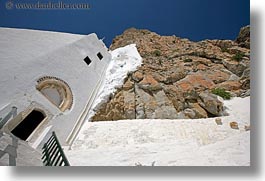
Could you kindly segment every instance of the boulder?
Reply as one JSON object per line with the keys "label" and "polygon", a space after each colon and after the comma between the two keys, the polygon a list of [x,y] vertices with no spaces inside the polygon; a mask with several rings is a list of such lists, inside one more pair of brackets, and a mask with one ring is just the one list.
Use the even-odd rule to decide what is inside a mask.
{"label": "boulder", "polygon": [[148,91],[157,91],[162,89],[162,88],[159,83],[155,80],[151,74],[147,74],[142,81],[138,83],[138,86],[142,89]]}
{"label": "boulder", "polygon": [[163,106],[161,107],[156,109],[155,112],[153,120],[154,119],[177,119],[178,117],[176,110],[173,106]]}
{"label": "boulder", "polygon": [[237,75],[233,74],[231,74],[230,79],[229,77],[228,81],[239,81],[240,79]]}
{"label": "boulder", "polygon": [[245,63],[241,62],[239,62],[232,60],[230,60],[226,59],[222,61],[224,66],[230,71],[240,77],[241,77],[243,73],[248,67]]}
{"label": "boulder", "polygon": [[[161,36],[153,32],[131,28],[115,38],[110,48],[111,50],[133,43],[137,45],[137,48],[143,60],[142,66],[137,69],[134,73],[129,73],[124,85],[110,98],[108,102],[101,105],[92,120],[137,119],[145,119],[162,118],[160,119],[190,118],[194,119],[220,116],[224,116],[223,105],[221,98],[208,92],[215,88],[223,88],[230,93],[232,97],[237,96],[245,97],[250,95],[250,57],[249,42],[250,26],[242,28],[236,41],[226,40],[206,40],[198,42],[193,42],[187,39],[178,38],[174,36]],[[162,54],[154,54],[158,49]]]}
{"label": "boulder", "polygon": [[165,82],[165,78],[166,80],[165,76],[160,74],[156,72],[153,72],[152,74],[153,78],[159,82]]}
{"label": "boulder", "polygon": [[236,122],[230,122],[230,127],[233,129],[239,129],[238,123]]}
{"label": "boulder", "polygon": [[136,119],[145,119],[145,116],[144,105],[145,104],[141,103],[136,106],[136,111],[135,109],[136,113]]}
{"label": "boulder", "polygon": [[224,107],[223,100],[222,98],[218,96],[213,94],[206,91],[201,93],[200,92],[198,102],[200,106],[204,108],[207,112],[215,116],[222,116],[224,113]]}
{"label": "boulder", "polygon": [[213,70],[207,71],[206,73],[207,77],[211,80],[216,84],[221,83],[226,81],[230,78],[231,74],[227,71],[217,70],[219,69],[215,69]]}
{"label": "boulder", "polygon": [[207,118],[208,116],[208,115],[205,109],[204,109],[197,103],[193,103],[195,104],[192,104],[191,108],[195,113],[196,114],[195,117],[196,119]]}
{"label": "boulder", "polygon": [[248,69],[245,69],[241,77],[241,80],[245,79],[250,78],[250,68],[246,68]]}
{"label": "boulder", "polygon": [[171,72],[169,72],[169,75],[167,75],[164,81],[162,82],[166,84],[171,84],[176,82],[182,79],[186,76],[186,74],[184,70],[185,69],[178,69],[178,70]]}
{"label": "boulder", "polygon": [[184,112],[185,116],[191,119],[195,119],[196,118],[196,114],[194,110],[189,108],[187,109],[185,109]]}
{"label": "boulder", "polygon": [[242,82],[242,88],[243,90],[247,90],[250,89],[250,78],[247,79]]}
{"label": "boulder", "polygon": [[238,81],[228,81],[218,84],[215,86],[213,87],[218,88],[225,89],[227,91],[235,91],[240,89],[241,87],[241,83]]}
{"label": "boulder", "polygon": [[177,114],[177,119],[187,119],[187,118],[184,113],[185,112],[180,112],[178,113]]}
{"label": "boulder", "polygon": [[134,83],[129,79],[123,84],[123,90],[126,91],[127,91],[133,88],[134,87]]}
{"label": "boulder", "polygon": [[249,55],[250,51],[250,50],[245,48],[234,46],[236,47],[232,47],[228,49],[228,52],[231,54],[241,54],[245,56],[245,55]]}
{"label": "boulder", "polygon": [[230,47],[235,46],[236,43],[234,41],[230,40],[210,40],[210,42],[214,45],[219,47],[223,50],[227,49],[228,48],[232,48]]}
{"label": "boulder", "polygon": [[137,82],[140,82],[144,77],[143,73],[139,72],[141,71],[136,71],[136,72],[132,74],[132,79]]}
{"label": "boulder", "polygon": [[245,98],[245,97],[249,97],[251,94],[250,88],[249,90],[244,91],[246,92],[241,93],[240,97]]}
{"label": "boulder", "polygon": [[181,80],[176,83],[177,86],[184,92],[189,92],[193,90],[202,91],[209,89],[213,86],[214,86],[214,82],[203,74],[202,72],[198,72],[198,73],[188,75],[188,76]]}

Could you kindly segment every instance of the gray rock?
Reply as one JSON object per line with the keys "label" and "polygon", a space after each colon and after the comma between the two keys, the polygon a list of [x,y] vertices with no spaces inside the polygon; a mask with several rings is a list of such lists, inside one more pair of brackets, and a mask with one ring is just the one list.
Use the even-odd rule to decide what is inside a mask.
{"label": "gray rock", "polygon": [[144,106],[142,102],[141,104],[137,105],[136,108],[136,119],[145,119],[145,117]]}
{"label": "gray rock", "polygon": [[241,80],[245,79],[250,78],[250,68],[246,68],[248,69],[245,69],[241,77]]}
{"label": "gray rock", "polygon": [[238,81],[240,79],[237,75],[233,74],[232,74],[229,79],[228,81]]}
{"label": "gray rock", "polygon": [[191,119],[195,119],[196,118],[196,114],[194,110],[187,108],[189,109],[185,109],[184,112],[185,116],[189,117]]}
{"label": "gray rock", "polygon": [[245,98],[245,97],[249,97],[251,94],[250,88],[249,90],[247,90],[240,95],[240,97]]}
{"label": "gray rock", "polygon": [[174,71],[172,73],[166,77],[165,81],[162,82],[166,84],[171,84],[176,82],[184,78],[185,78],[186,74],[184,70],[185,69],[179,69]]}
{"label": "gray rock", "polygon": [[177,112],[177,119],[186,119],[186,117],[184,113],[183,112],[179,112],[178,114]]}
{"label": "gray rock", "polygon": [[230,71],[240,77],[242,76],[243,72],[247,69],[247,65],[242,62],[237,62],[230,60],[223,60],[222,62],[225,67]]}
{"label": "gray rock", "polygon": [[155,110],[154,118],[157,119],[177,119],[178,117],[176,110],[175,111],[174,107],[170,106],[164,106],[162,107],[161,107]]}
{"label": "gray rock", "polygon": [[246,90],[250,89],[250,78],[247,79],[242,82],[242,86],[240,87],[244,90]]}
{"label": "gray rock", "polygon": [[125,118],[128,119],[135,119],[136,117],[136,115],[135,106],[136,108],[135,101],[136,103],[135,99],[135,95],[133,91],[125,91],[123,92],[124,98],[124,110],[126,110],[125,113]]}
{"label": "gray rock", "polygon": [[241,28],[238,36],[236,40],[237,43],[241,46],[246,48],[250,48],[250,27],[249,25]]}
{"label": "gray rock", "polygon": [[205,109],[208,112],[216,116],[222,116],[224,112],[224,107],[223,100],[222,98],[218,96],[213,94],[206,91],[207,92],[204,92],[200,93],[198,101],[199,105]]}

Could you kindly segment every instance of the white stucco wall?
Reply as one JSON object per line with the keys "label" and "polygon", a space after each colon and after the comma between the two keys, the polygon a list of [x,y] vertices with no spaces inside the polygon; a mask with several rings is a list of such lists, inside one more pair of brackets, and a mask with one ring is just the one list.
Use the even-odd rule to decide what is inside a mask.
{"label": "white stucco wall", "polygon": [[[51,130],[55,130],[60,140],[64,145],[66,140],[80,116],[84,110],[91,98],[93,91],[99,83],[104,77],[105,70],[111,58],[104,44],[97,38],[96,34],[91,34],[87,36],[35,31],[7,29],[0,29],[0,68],[0,93],[0,110],[9,104],[18,108],[18,113],[26,109],[33,104],[39,106],[47,111],[52,119],[45,122],[41,129],[35,134],[39,137],[46,127],[53,125]],[[37,80],[44,76],[53,76],[63,80],[70,86],[73,94],[73,105],[70,111],[61,112],[58,108],[45,98],[36,88]],[[93,62],[88,66],[83,60],[87,55]],[[97,56],[98,51],[104,56],[101,61]],[[37,138],[36,135],[31,141],[32,144]]]}

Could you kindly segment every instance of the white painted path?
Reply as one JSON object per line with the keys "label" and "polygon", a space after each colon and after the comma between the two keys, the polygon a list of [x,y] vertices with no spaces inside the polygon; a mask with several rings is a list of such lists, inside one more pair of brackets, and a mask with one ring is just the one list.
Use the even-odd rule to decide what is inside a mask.
{"label": "white painted path", "polygon": [[[134,166],[138,164],[149,166],[153,164],[156,166],[250,166],[250,131],[245,131],[244,126],[249,125],[250,119],[250,97],[247,98],[235,98],[230,101],[226,101],[225,103],[231,116],[222,117],[223,125],[219,126],[215,123],[215,118],[195,120],[128,120],[112,122],[89,122],[85,124],[80,133],[71,150],[65,152],[72,166]],[[229,125],[233,121],[239,122],[239,130],[231,129]]]}

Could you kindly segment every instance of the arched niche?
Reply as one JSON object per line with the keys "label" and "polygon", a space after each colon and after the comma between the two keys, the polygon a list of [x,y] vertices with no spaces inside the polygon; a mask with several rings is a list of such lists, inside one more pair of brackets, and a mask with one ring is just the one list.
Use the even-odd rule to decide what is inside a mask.
{"label": "arched niche", "polygon": [[64,81],[58,78],[49,76],[47,76],[40,78],[37,82],[36,89],[40,91],[48,100],[62,111],[64,112],[66,110],[71,109],[73,102],[73,95],[71,89],[68,84]]}

